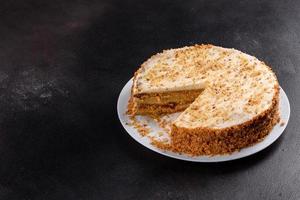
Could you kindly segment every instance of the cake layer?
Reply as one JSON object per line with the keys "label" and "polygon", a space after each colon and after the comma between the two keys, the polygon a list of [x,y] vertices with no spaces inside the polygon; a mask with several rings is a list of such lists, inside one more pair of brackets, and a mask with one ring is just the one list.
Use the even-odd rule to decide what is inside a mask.
{"label": "cake layer", "polygon": [[128,108],[129,114],[148,115],[157,115],[155,116],[166,114],[182,111],[186,109],[199,95],[203,90],[199,89],[198,90],[182,91],[175,91],[159,93],[154,93],[140,94],[132,95],[130,101]]}
{"label": "cake layer", "polygon": [[159,93],[151,93],[137,94],[134,96],[136,99],[137,103],[142,104],[154,104],[163,105],[173,103],[179,104],[183,104],[192,103],[199,95],[203,90],[202,89],[198,90],[180,91],[175,91]]}
{"label": "cake layer", "polygon": [[172,103],[163,105],[155,104],[139,104],[138,107],[136,115],[145,115],[156,116],[173,113],[182,111],[186,109],[190,104],[190,102],[185,104],[180,104]]}

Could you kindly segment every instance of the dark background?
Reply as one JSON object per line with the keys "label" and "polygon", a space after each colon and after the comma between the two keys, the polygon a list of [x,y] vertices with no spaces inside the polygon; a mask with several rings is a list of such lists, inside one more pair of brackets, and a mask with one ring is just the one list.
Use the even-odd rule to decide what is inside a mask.
{"label": "dark background", "polygon": [[[24,1],[0,0],[0,199],[199,199],[300,199],[300,137],[299,133],[300,113],[300,79],[299,75],[300,53],[300,1],[278,1],[254,0],[250,1],[206,0],[133,1],[60,0],[46,1],[36,0]],[[271,147],[250,157],[230,162],[211,164],[191,163],[168,158],[146,149],[131,138],[122,127],[118,119],[116,109],[117,97],[122,88],[142,62],[155,53],[165,49],[195,44],[208,43],[238,49],[256,56],[271,66],[276,73],[281,85],[288,95],[291,105],[291,117],[287,128],[282,136]]]}

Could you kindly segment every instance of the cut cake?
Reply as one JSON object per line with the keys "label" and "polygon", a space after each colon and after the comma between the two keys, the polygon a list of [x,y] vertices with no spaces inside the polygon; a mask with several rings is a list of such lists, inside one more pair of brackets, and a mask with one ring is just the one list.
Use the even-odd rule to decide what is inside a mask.
{"label": "cut cake", "polygon": [[139,70],[135,73],[131,92],[131,96],[128,106],[128,112],[132,115],[143,115],[158,116],[164,114],[183,111],[172,124],[170,145],[155,144],[160,147],[177,152],[193,155],[212,155],[230,153],[260,141],[270,132],[279,119],[278,109],[279,101],[279,86],[276,76],[268,66],[254,57],[236,50],[209,45],[196,45],[188,47],[166,50],[153,56],[143,63]]}

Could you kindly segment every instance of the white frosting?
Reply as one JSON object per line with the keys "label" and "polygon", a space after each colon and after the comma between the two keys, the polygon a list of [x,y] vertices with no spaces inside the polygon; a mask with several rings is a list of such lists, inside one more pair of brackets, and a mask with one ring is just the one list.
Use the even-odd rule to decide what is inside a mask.
{"label": "white frosting", "polygon": [[198,98],[174,121],[175,125],[180,127],[195,128],[200,127],[223,128],[239,124],[249,120],[263,112],[271,106],[275,93],[275,89],[278,84],[276,77],[269,67],[254,57],[233,49],[229,49],[210,45],[195,46],[169,50],[163,52],[152,57],[144,63],[138,72],[135,79],[133,91],[135,94],[142,93],[160,92],[186,90],[199,89],[205,88]]}

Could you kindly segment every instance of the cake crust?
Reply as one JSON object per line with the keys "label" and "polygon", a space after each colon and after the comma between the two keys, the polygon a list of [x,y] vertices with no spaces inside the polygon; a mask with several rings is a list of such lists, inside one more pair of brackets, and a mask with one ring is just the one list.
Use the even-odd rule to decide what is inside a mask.
{"label": "cake crust", "polygon": [[278,122],[279,118],[279,112],[278,108],[279,102],[279,87],[277,84],[276,89],[276,95],[272,102],[272,106],[268,109],[259,115],[248,121],[241,124],[219,129],[208,128],[202,127],[189,129],[189,128],[178,127],[173,124],[171,134],[171,144],[165,145],[161,144],[157,144],[159,147],[177,152],[184,153],[196,156],[199,155],[207,155],[226,154],[231,153],[245,147],[250,146],[262,140],[273,128]]}

